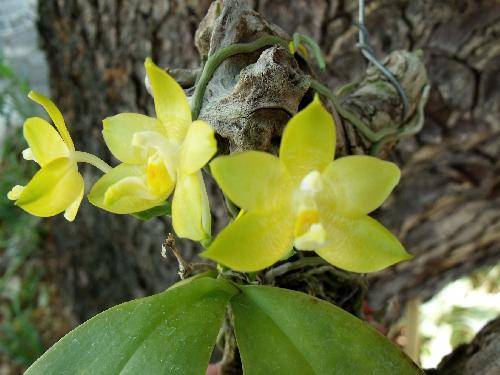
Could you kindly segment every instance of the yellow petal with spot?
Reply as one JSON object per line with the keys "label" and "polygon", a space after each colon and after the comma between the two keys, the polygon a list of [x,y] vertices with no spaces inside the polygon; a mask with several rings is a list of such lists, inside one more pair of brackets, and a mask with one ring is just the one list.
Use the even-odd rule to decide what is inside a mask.
{"label": "yellow petal with spot", "polygon": [[210,210],[206,190],[201,171],[197,173],[179,176],[177,182],[172,203],[172,222],[174,230],[179,237],[188,238],[195,241],[199,241],[210,238],[211,234],[211,223]]}
{"label": "yellow petal with spot", "polygon": [[179,167],[181,173],[189,174],[194,173],[201,169],[213,156],[217,150],[217,144],[214,135],[213,129],[204,121],[199,120],[192,123],[188,131],[185,139],[181,147]]}
{"label": "yellow petal with spot", "polygon": [[399,181],[400,175],[400,170],[395,164],[372,157],[358,155],[360,156],[348,156],[336,160],[327,167],[323,174],[323,176],[327,184],[326,192],[330,192],[336,211],[345,215],[354,217],[366,214],[376,209],[385,201]]}
{"label": "yellow petal with spot", "polygon": [[246,272],[254,272],[270,266],[285,256],[291,249],[293,245],[293,214],[287,209],[280,209],[270,213],[262,214],[247,212],[240,216],[228,226],[224,228],[207,250],[200,255],[211,259],[237,271]]}
{"label": "yellow petal with spot", "polygon": [[60,158],[52,161],[43,167],[36,173],[28,184],[22,191],[16,204],[31,214],[36,216],[45,217],[53,216],[65,211],[79,195],[83,186],[83,179],[77,170],[76,164],[67,158]]}
{"label": "yellow petal with spot", "polygon": [[325,227],[327,235],[327,245],[315,251],[325,260],[335,266],[353,272],[365,273],[377,271],[404,260],[411,258],[399,241],[383,226],[375,220],[366,215],[356,218],[352,218],[336,214],[331,210],[324,208],[322,212],[322,223]]}
{"label": "yellow petal with spot", "polygon": [[225,194],[238,206],[248,211],[257,212],[268,212],[274,209],[283,202],[291,199],[291,183],[290,178],[284,166],[277,157],[264,152],[254,151],[245,151],[245,152],[219,157],[213,160],[210,164],[211,171],[213,176]]}
{"label": "yellow petal with spot", "polygon": [[74,221],[82,200],[83,199],[84,191],[84,185],[82,184],[81,188],[80,193],[77,197],[66,209],[64,213],[64,218],[70,222]]}
{"label": "yellow petal with spot", "polygon": [[286,166],[295,182],[299,181],[310,172],[314,170],[322,171],[333,160],[334,156],[336,140],[336,134],[335,125],[332,117],[324,107],[317,95],[312,103],[292,117],[288,123],[284,131],[281,142],[279,156],[282,161]]}
{"label": "yellow petal with spot", "polygon": [[165,133],[163,127],[158,119],[143,115],[134,113],[122,113],[103,120],[103,136],[107,146],[115,157],[120,161],[131,164],[138,164],[145,163],[147,159],[147,149],[132,145],[134,135],[141,132],[154,132],[160,135]]}
{"label": "yellow petal with spot", "polygon": [[96,206],[111,212],[119,214],[128,214],[143,211],[159,205],[167,199],[170,192],[157,196],[152,193],[149,189],[146,182],[146,170],[144,166],[121,164],[104,175],[98,180],[92,188],[88,198],[90,202]]}
{"label": "yellow petal with spot", "polygon": [[145,62],[146,72],[150,82],[153,94],[156,114],[165,127],[170,138],[181,144],[191,123],[191,112],[187,98],[183,90],[175,80],[163,70],[156,66],[149,57]]}
{"label": "yellow petal with spot", "polygon": [[55,104],[48,98],[41,94],[34,91],[29,92],[28,97],[37,103],[44,107],[49,116],[66,144],[70,150],[75,150],[73,142],[68,131],[63,117],[61,113]]}
{"label": "yellow petal with spot", "polygon": [[23,128],[23,134],[29,145],[34,160],[42,167],[55,159],[69,156],[69,150],[61,137],[54,127],[41,118],[36,117],[26,119]]}

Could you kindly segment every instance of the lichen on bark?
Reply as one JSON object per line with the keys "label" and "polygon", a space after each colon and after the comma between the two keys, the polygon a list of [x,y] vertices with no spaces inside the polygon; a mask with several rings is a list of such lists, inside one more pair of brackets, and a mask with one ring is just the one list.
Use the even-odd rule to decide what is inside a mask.
{"label": "lichen on bark", "polygon": [[[313,65],[301,56],[291,54],[284,47],[270,46],[251,53],[234,55],[223,62],[213,75],[205,93],[200,117],[210,123],[221,137],[227,141],[231,152],[253,149],[273,151],[273,139],[278,139],[287,120],[312,99],[310,80],[315,77]],[[417,116],[420,103],[426,101],[425,88],[428,84],[426,72],[420,59],[421,53],[411,53],[404,51],[397,51],[388,56],[384,63],[400,81],[409,99],[409,111],[403,118],[401,101],[396,91],[386,77],[372,67],[367,68],[365,76],[342,91],[337,104],[343,105],[343,111],[349,112],[349,118],[355,117],[372,132],[390,129],[398,130]],[[231,44],[248,42],[256,39],[266,33],[288,40],[292,38],[276,26],[269,23],[245,2],[230,0],[214,2],[196,33],[196,43],[203,61],[216,51]],[[339,124],[339,144],[343,154],[366,152],[375,141],[358,128],[357,136],[353,136],[352,125],[348,120]],[[397,135],[383,147],[390,148],[397,139]]]}

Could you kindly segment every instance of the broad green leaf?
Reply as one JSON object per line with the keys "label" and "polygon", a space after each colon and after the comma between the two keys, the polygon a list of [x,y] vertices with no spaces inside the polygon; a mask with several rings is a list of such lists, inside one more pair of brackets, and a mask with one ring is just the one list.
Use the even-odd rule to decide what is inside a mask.
{"label": "broad green leaf", "polygon": [[170,216],[171,214],[171,203],[167,201],[162,204],[146,210],[139,212],[131,214],[138,219],[143,221],[147,221],[156,217],[161,216]]}
{"label": "broad green leaf", "polygon": [[383,336],[366,324],[334,305],[295,291],[263,286],[242,286],[241,293],[233,297],[231,304],[235,320],[235,330],[244,370],[246,375],[266,374],[281,375],[301,374],[356,375],[364,374],[379,375],[390,375],[423,374],[413,362]]}
{"label": "broad green leaf", "polygon": [[236,293],[236,289],[227,282],[207,277],[201,277],[182,282],[162,293],[116,306],[98,315],[72,331],[58,342],[27,370],[26,375],[41,374],[153,374],[204,374],[230,297]]}

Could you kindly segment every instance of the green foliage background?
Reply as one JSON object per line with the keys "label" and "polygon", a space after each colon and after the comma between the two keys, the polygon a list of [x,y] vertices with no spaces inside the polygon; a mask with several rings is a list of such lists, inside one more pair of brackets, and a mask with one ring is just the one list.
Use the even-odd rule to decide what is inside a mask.
{"label": "green foliage background", "polygon": [[19,79],[0,55],[0,122],[4,139],[0,154],[0,307],[0,362],[7,362],[22,368],[30,364],[44,352],[45,348],[42,342],[41,335],[36,326],[37,314],[48,302],[47,292],[41,280],[43,273],[39,262],[31,258],[38,246],[41,234],[38,228],[39,219],[26,214],[12,205],[5,195],[14,185],[26,183],[35,170],[35,164],[23,162],[21,152],[26,146],[20,125],[26,117],[33,116],[39,110],[25,97],[29,89],[25,81]]}

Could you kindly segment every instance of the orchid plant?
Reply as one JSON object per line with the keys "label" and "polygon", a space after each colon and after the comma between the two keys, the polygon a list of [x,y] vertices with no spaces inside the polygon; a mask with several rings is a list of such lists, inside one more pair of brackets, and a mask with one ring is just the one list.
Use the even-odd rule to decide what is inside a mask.
{"label": "orchid plant", "polygon": [[[334,120],[318,96],[290,119],[284,130],[278,156],[259,151],[247,151],[213,158],[218,149],[212,126],[197,118],[199,108],[192,109],[184,91],[171,76],[147,58],[145,68],[154,100],[156,118],[134,113],[121,113],[103,120],[103,137],[111,152],[121,163],[113,168],[96,156],[76,150],[61,113],[48,98],[32,91],[29,96],[46,109],[54,125],[40,118],[28,118],[24,125],[24,136],[29,146],[23,153],[24,158],[38,163],[40,169],[26,186],[15,185],[7,196],[31,215],[46,217],[63,213],[68,221],[74,220],[85,191],[84,180],[78,170],[78,163],[89,162],[104,173],[89,190],[88,200],[97,207],[118,214],[129,214],[140,217],[149,212],[165,214],[157,207],[168,207],[177,236],[200,242],[206,248],[200,255],[216,262],[218,266],[176,284],[162,293],[122,304],[97,315],[65,336],[28,369],[27,374],[96,373],[201,374],[205,372],[223,320],[230,317],[245,374],[415,374],[421,372],[399,349],[365,323],[332,304],[302,293],[264,285],[252,275],[277,264],[297,252],[315,252],[327,262],[341,269],[361,273],[377,271],[410,257],[401,244],[388,230],[367,215],[382,204],[399,181],[400,171],[395,164],[369,156],[346,156],[335,160],[336,130]],[[210,207],[202,170],[211,174],[231,204],[240,210],[233,221],[212,240]],[[268,38],[257,46],[278,41]],[[231,278],[235,272],[249,277]],[[200,106],[194,97],[193,106]]]}

